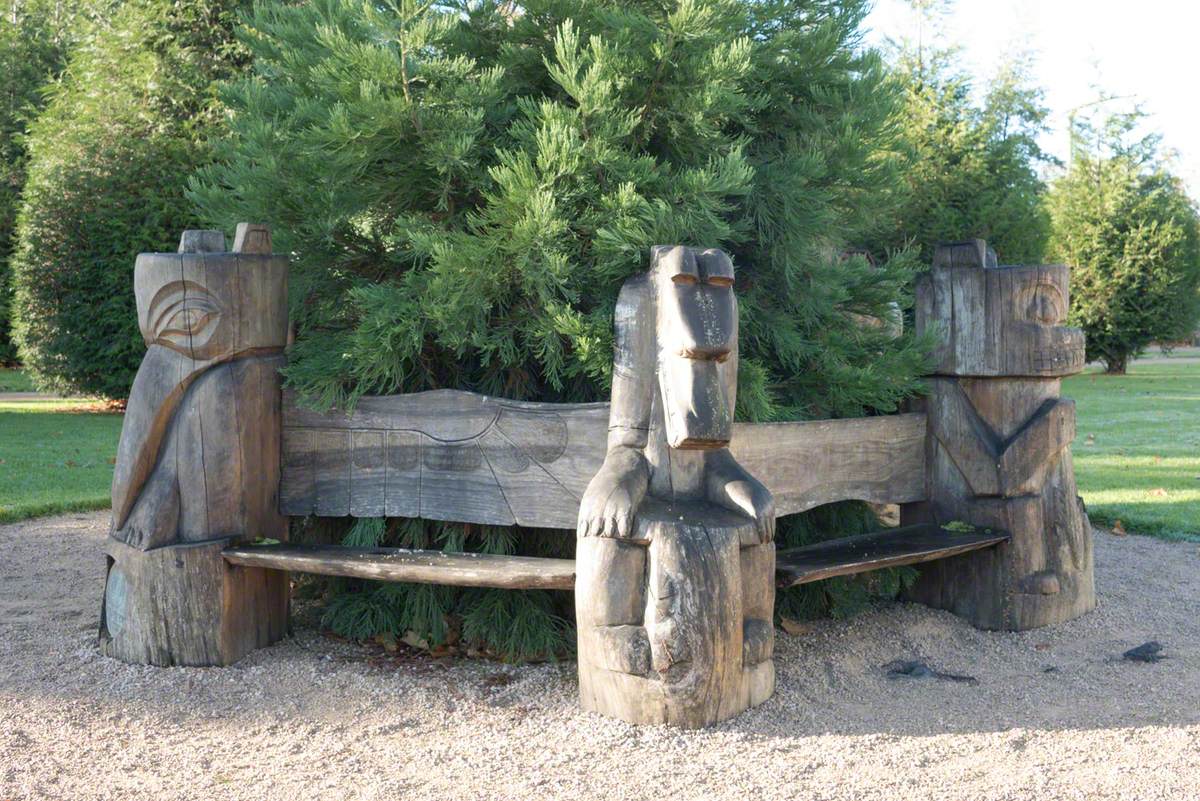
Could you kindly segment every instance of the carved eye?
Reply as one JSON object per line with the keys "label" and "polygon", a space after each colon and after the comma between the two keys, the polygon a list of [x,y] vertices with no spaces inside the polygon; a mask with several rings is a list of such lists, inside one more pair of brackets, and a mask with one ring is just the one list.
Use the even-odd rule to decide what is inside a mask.
{"label": "carved eye", "polygon": [[1047,325],[1056,325],[1065,320],[1066,314],[1062,295],[1055,285],[1047,283],[1039,283],[1031,295],[1027,313],[1028,319]]}
{"label": "carved eye", "polygon": [[677,284],[694,285],[698,283],[698,276],[688,273],[678,273],[670,277],[672,281]]}
{"label": "carved eye", "polygon": [[706,282],[711,285],[722,287],[731,287],[734,282],[733,276],[717,275],[710,275],[706,278]]}
{"label": "carved eye", "polygon": [[213,323],[219,315],[219,309],[209,300],[203,297],[191,297],[181,301],[164,316],[165,323],[158,336],[197,336]]}

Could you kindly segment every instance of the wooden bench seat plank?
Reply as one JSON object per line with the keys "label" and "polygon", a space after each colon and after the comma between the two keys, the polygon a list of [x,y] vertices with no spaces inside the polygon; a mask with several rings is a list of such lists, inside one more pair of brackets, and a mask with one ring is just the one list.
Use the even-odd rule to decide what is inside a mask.
{"label": "wooden bench seat plank", "polygon": [[[337,546],[279,544],[242,546],[224,550],[225,561],[236,565],[378,580],[514,589],[573,589],[575,580],[575,560],[382,548],[352,548]],[[957,532],[930,525],[917,525],[833,540],[778,552],[775,576],[780,587],[787,587],[832,577],[940,559],[999,544],[1009,538],[1007,533],[991,530]]]}
{"label": "wooden bench seat plank", "polygon": [[832,540],[798,548],[778,551],[776,559],[776,576],[779,587],[787,587],[837,576],[856,574],[882,568],[914,564],[945,558],[975,550],[994,546],[1009,539],[1008,533],[990,529],[980,529],[970,532],[953,531],[934,525],[915,525]]}
{"label": "wooden bench seat plank", "polygon": [[236,565],[386,581],[428,583],[448,585],[516,589],[573,589],[575,578],[575,560],[466,553],[451,553],[390,548],[353,548],[338,546],[274,544],[241,546],[227,549],[222,553],[226,561]]}

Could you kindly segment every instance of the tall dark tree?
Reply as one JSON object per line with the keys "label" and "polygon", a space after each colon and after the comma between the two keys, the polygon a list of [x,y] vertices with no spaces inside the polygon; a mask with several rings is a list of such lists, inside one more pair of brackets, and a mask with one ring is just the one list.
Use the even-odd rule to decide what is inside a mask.
{"label": "tall dark tree", "polygon": [[1144,127],[1144,116],[1138,112],[1103,115],[1098,121],[1083,119],[1074,121],[1070,170],[1054,184],[1048,200],[1053,220],[1052,257],[1073,266],[1071,321],[1085,330],[1088,360],[1101,360],[1109,373],[1124,374],[1129,361],[1154,342],[1168,343],[1191,336],[1200,318],[1200,220],[1196,205],[1159,153],[1159,137],[1137,133]]}
{"label": "tall dark tree", "polygon": [[232,0],[129,0],[94,28],[72,51],[63,79],[52,88],[47,107],[30,128],[28,172],[17,227],[17,249],[12,258],[14,336],[21,359],[41,388],[124,399],[144,349],[138,331],[131,288],[133,261],[138,251],[174,249],[181,229],[196,226],[184,189],[187,176],[208,157],[207,136],[222,120],[213,84],[245,66],[246,56],[231,34],[241,4]]}
{"label": "tall dark tree", "polygon": [[[289,355],[288,382],[318,406],[347,403],[361,394],[455,387],[518,399],[581,401],[606,398],[611,369],[613,307],[622,281],[647,267],[649,247],[660,242],[722,247],[734,256],[741,307],[739,416],[755,420],[857,414],[869,409],[890,410],[915,387],[924,356],[913,340],[861,322],[863,317],[885,318],[905,296],[911,264],[902,257],[873,268],[861,257],[842,259],[845,247],[871,240],[888,224],[902,183],[896,156],[896,100],[877,53],[863,48],[858,33],[866,2],[694,0],[679,3],[554,0],[526,2],[363,3],[323,0],[305,5],[259,4],[244,40],[255,56],[255,72],[225,90],[234,121],[217,164],[200,171],[191,189],[209,220],[227,228],[241,218],[271,222],[280,245],[293,253],[295,344]],[[430,638],[461,635],[512,656],[560,649],[569,613],[545,593],[459,592],[443,588],[369,585],[337,596],[327,619],[347,634],[413,629]],[[569,555],[574,537],[404,520],[359,523],[348,541]],[[800,520],[780,532],[784,544],[809,535],[813,521]]]}
{"label": "tall dark tree", "polygon": [[107,4],[82,2],[66,3],[56,0],[8,0],[0,16],[0,76],[4,77],[0,91],[0,366],[16,360],[16,349],[11,340],[9,312],[9,260],[15,244],[15,224],[27,163],[26,138],[29,125],[43,106],[47,85],[55,79],[65,64],[68,48],[90,25],[89,15],[94,4],[98,9]]}

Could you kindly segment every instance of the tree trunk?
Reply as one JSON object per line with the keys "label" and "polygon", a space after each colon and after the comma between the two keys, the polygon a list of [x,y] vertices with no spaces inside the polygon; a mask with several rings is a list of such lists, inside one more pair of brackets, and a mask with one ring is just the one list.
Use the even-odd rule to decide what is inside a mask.
{"label": "tree trunk", "polygon": [[1109,375],[1125,375],[1127,371],[1128,359],[1128,355],[1124,355],[1108,357],[1104,359],[1105,365],[1105,373]]}

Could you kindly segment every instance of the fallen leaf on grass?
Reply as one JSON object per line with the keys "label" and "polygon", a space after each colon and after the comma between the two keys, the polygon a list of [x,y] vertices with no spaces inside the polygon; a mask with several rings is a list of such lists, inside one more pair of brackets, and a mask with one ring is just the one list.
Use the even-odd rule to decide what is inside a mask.
{"label": "fallen leaf on grass", "polygon": [[1149,495],[1156,497],[1168,497],[1168,492],[1165,488],[1161,488],[1156,488],[1149,491]]}
{"label": "fallen leaf on grass", "polygon": [[1114,523],[1111,530],[1114,535],[1121,536],[1125,536],[1127,532],[1123,525],[1122,521],[1118,519]]}

